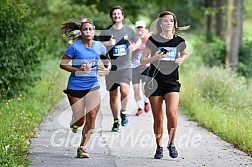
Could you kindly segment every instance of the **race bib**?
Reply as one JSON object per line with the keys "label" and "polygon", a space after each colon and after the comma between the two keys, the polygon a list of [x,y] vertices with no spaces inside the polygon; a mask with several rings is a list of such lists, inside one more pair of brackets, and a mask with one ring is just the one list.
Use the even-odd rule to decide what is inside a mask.
{"label": "race bib", "polygon": [[143,52],[141,51],[142,52],[137,52],[136,55],[136,60],[140,62],[141,57]]}
{"label": "race bib", "polygon": [[142,52],[137,52],[133,58],[132,61],[133,68],[135,68],[139,66],[140,64],[141,66],[140,62],[140,59],[142,55]]}
{"label": "race bib", "polygon": [[113,56],[123,56],[127,54],[128,53],[127,49],[127,45],[126,44],[123,44],[119,45],[115,45],[113,49]]}
{"label": "race bib", "polygon": [[168,61],[175,61],[177,52],[177,48],[175,47],[161,47],[160,46],[159,51],[163,48],[167,50],[166,57],[161,59],[161,60]]}
{"label": "race bib", "polygon": [[83,72],[76,74],[76,76],[95,76],[97,75],[96,70],[97,72],[97,61],[95,60],[81,60],[81,65],[83,66],[87,66],[91,67],[91,71],[89,73]]}

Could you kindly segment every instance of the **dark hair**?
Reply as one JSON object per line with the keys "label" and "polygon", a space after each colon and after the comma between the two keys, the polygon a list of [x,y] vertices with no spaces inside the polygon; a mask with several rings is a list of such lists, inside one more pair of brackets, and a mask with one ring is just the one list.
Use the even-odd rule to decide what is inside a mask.
{"label": "dark hair", "polygon": [[[71,38],[75,35],[71,33],[75,30],[81,30],[82,26],[87,23],[91,24],[94,28],[94,26],[93,22],[92,22],[88,20],[82,23],[77,22],[75,21],[71,21],[63,24],[63,26],[61,28],[62,35],[63,33],[66,37]],[[78,38],[81,38],[81,36],[78,36]]]}
{"label": "dark hair", "polygon": [[122,7],[120,6],[114,6],[110,11],[110,19],[112,16],[112,14],[114,10],[119,9],[121,10],[122,14],[123,15],[124,15],[124,11]]}
{"label": "dark hair", "polygon": [[162,31],[162,29],[160,25],[161,25],[162,18],[167,15],[172,15],[174,19],[174,25],[173,34],[175,34],[177,30],[186,30],[190,28],[190,26],[178,27],[177,23],[177,19],[175,14],[169,11],[165,11],[161,13],[160,12],[156,25],[156,30],[157,34],[161,33]]}

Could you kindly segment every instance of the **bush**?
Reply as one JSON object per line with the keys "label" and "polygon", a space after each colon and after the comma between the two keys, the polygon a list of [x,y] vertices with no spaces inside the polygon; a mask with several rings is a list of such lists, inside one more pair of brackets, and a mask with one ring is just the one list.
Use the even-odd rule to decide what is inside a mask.
{"label": "bush", "polygon": [[242,48],[241,49],[239,55],[239,61],[237,69],[238,73],[246,77],[247,78],[252,78],[252,71],[251,73],[252,65],[252,41],[248,39],[244,39]]}
{"label": "bush", "polygon": [[211,42],[206,42],[205,40],[205,43],[201,45],[203,50],[202,51],[202,58],[205,65],[211,67],[217,66],[221,66],[224,65],[225,61],[226,50],[226,46],[225,41],[221,39],[218,37],[213,37],[213,41]]}
{"label": "bush", "polygon": [[32,25],[32,17],[29,8],[26,4],[24,0],[16,0],[18,1],[10,0],[1,0],[0,21],[0,48],[5,48],[0,50],[0,69],[1,73],[0,80],[0,99],[9,97],[21,90],[26,89],[28,85],[31,85],[38,77],[33,72],[37,70],[40,61],[39,54],[40,45],[38,39],[29,33],[29,29]]}

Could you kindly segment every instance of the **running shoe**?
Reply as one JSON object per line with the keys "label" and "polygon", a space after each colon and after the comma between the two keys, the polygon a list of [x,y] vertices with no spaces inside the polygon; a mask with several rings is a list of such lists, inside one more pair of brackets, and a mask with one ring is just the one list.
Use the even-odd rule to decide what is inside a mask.
{"label": "running shoe", "polygon": [[136,116],[141,116],[143,113],[143,109],[139,108],[136,114]]}
{"label": "running shoe", "polygon": [[170,151],[169,152],[170,157],[175,158],[179,157],[178,156],[178,153],[174,144],[168,144],[170,145],[166,148]]}
{"label": "running shoe", "polygon": [[77,150],[77,158],[89,158],[89,155],[84,147],[85,146],[80,146]]}
{"label": "running shoe", "polygon": [[73,133],[77,133],[78,131],[78,126],[74,125],[76,124],[71,124],[73,125],[70,125],[70,127]]}
{"label": "running shoe", "polygon": [[117,119],[118,120],[114,120],[114,123],[112,129],[113,132],[118,132],[120,128],[119,120]]}
{"label": "running shoe", "polygon": [[149,112],[150,108],[150,107],[149,103],[145,102],[144,106],[144,110],[147,114]]}
{"label": "running shoe", "polygon": [[121,111],[120,115],[121,117],[121,125],[123,126],[127,126],[129,122],[127,115],[125,111]]}
{"label": "running shoe", "polygon": [[156,152],[154,156],[155,159],[159,159],[163,158],[163,147],[158,146],[156,150]]}

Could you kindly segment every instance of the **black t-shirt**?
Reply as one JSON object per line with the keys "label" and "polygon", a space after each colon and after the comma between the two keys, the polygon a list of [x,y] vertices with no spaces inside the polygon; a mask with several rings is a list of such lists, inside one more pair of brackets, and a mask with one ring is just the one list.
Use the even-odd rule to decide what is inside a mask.
{"label": "black t-shirt", "polygon": [[173,35],[173,39],[168,40],[162,37],[158,34],[157,34],[153,36],[150,36],[146,43],[146,45],[150,50],[151,48],[151,56],[154,56],[155,52],[159,51],[163,48],[164,48],[169,51],[165,54],[167,55],[165,59],[163,59],[152,62],[150,67],[149,74],[150,77],[154,77],[158,82],[168,83],[172,84],[178,81],[179,79],[179,75],[178,70],[179,66],[175,63],[175,59],[177,58],[179,53],[183,51],[186,47],[185,40],[181,37],[177,35]]}

